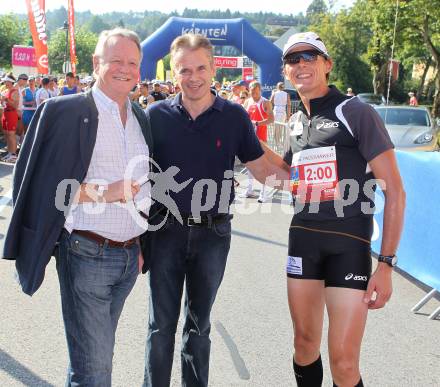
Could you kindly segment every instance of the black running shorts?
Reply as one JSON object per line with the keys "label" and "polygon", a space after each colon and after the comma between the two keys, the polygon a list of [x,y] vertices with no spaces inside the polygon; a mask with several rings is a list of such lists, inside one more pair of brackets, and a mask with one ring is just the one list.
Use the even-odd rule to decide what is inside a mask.
{"label": "black running shorts", "polygon": [[371,246],[370,242],[373,228],[373,217],[360,217],[328,221],[313,221],[297,219],[293,217],[291,224],[289,234],[288,256],[286,270],[289,278],[323,280],[326,287],[339,287],[366,290],[371,273]]}

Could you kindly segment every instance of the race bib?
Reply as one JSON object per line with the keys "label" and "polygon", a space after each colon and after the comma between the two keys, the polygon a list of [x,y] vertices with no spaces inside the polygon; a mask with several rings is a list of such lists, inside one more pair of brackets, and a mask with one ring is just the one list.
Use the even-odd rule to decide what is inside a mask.
{"label": "race bib", "polygon": [[332,201],[340,198],[338,190],[338,177],[336,151],[334,146],[324,147],[304,150],[293,155],[291,170],[291,190],[296,199],[303,203],[326,201]]}

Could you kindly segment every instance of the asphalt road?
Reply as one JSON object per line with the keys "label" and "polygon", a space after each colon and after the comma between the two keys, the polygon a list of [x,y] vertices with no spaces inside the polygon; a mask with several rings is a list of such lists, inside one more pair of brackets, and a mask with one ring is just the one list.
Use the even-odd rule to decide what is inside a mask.
{"label": "asphalt road", "polygon": [[[221,387],[232,386],[273,387],[295,385],[291,367],[292,351],[292,330],[286,299],[286,283],[284,269],[287,252],[287,231],[290,219],[286,206],[281,206],[277,197],[275,203],[257,204],[255,200],[246,200],[251,207],[240,208],[233,221],[233,239],[226,272],[212,315],[210,386]],[[67,353],[62,323],[59,291],[54,262],[49,263],[43,285],[33,297],[28,297],[21,292],[14,278],[14,264],[0,259],[0,386],[64,386]],[[392,387],[411,386],[440,386],[440,320],[431,321],[426,316],[440,304],[434,299],[416,315],[409,310],[426,292],[395,272],[393,297],[384,310],[370,312],[363,347],[361,360],[363,380],[366,386]],[[141,276],[128,299],[119,324],[114,359],[113,385],[127,387],[140,386],[143,375],[143,364],[148,304],[147,276]],[[1,164],[0,169],[0,185],[3,189],[0,193],[0,248],[11,213],[9,200],[11,180],[11,166]],[[181,328],[179,328],[176,346],[172,386],[180,386],[180,368],[179,353]],[[326,350],[327,342],[324,334],[322,349],[324,368],[324,386],[332,386]]]}

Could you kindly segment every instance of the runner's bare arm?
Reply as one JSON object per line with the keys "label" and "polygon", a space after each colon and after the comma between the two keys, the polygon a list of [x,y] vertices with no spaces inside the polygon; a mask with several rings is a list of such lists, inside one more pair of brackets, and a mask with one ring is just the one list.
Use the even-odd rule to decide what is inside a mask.
{"label": "runner's bare arm", "polygon": [[[405,193],[395,157],[394,150],[389,150],[374,158],[369,163],[375,178],[384,182],[383,190],[385,198],[385,202],[383,222],[383,231],[382,244],[380,253],[383,255],[392,255],[396,253],[397,248],[401,235],[403,226],[405,202]],[[385,263],[379,262],[376,271],[372,276],[369,283],[365,298],[365,302],[369,303],[369,309],[377,309],[383,307],[391,296],[392,291],[391,278],[392,268]],[[371,296],[374,291],[377,293],[376,300],[372,301]]]}
{"label": "runner's bare arm", "polygon": [[383,229],[383,234],[381,250],[381,254],[386,255],[391,255],[396,253],[397,248],[401,235],[403,226],[405,202],[405,193],[395,157],[394,150],[389,150],[372,159],[369,164],[376,179],[381,180],[385,182],[384,192],[385,198]]}
{"label": "runner's bare arm", "polygon": [[288,174],[290,171],[290,166],[286,163],[282,157],[271,149],[267,144],[262,141],[260,141],[260,143],[264,151],[266,156],[271,164],[277,165],[278,167],[284,169]]}

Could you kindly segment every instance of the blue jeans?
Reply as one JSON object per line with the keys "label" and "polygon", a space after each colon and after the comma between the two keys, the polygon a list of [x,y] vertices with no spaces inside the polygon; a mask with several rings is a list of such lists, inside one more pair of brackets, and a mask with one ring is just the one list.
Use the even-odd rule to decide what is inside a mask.
{"label": "blue jeans", "polygon": [[214,224],[211,228],[198,226],[183,226],[171,218],[161,230],[155,232],[152,238],[152,248],[150,274],[150,301],[149,320],[146,350],[146,358],[144,387],[168,387],[170,383],[176,331],[179,315],[183,290],[185,282],[185,317],[181,350],[182,386],[186,387],[207,386],[208,382],[210,349],[210,313],[223,277],[231,241],[231,221],[227,220],[220,224]]}
{"label": "blue jeans", "polygon": [[137,244],[124,248],[116,248],[108,247],[106,243],[101,245],[94,241],[74,233],[70,236],[67,231],[63,231],[60,240],[59,251],[57,255],[57,268],[59,279],[64,323],[70,360],[66,385],[70,387],[84,386],[91,387],[111,387],[112,362],[116,327],[126,299],[134,285],[138,274],[138,262],[139,248]]}

